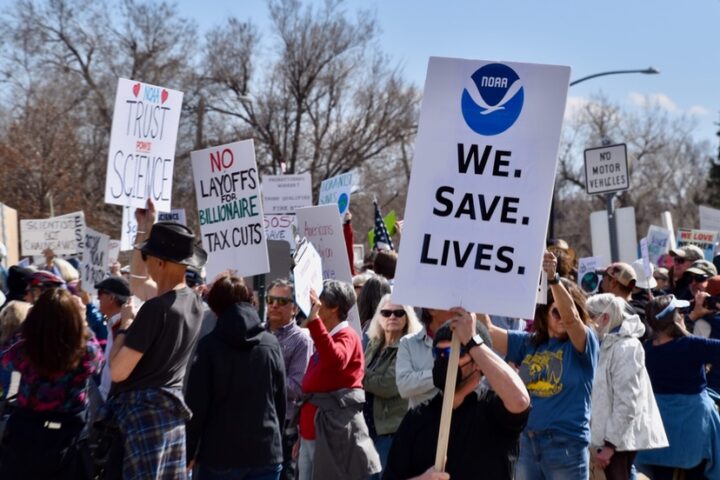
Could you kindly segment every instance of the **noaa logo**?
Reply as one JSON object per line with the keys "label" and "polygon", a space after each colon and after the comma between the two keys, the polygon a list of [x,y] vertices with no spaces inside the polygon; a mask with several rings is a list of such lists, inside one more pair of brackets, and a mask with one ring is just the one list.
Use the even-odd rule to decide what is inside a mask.
{"label": "noaa logo", "polygon": [[476,133],[488,136],[500,134],[512,126],[518,118],[522,110],[524,99],[524,90],[519,78],[515,71],[506,65],[494,63],[486,65],[475,71],[471,77],[473,84],[463,90],[461,102],[462,114],[467,125]]}

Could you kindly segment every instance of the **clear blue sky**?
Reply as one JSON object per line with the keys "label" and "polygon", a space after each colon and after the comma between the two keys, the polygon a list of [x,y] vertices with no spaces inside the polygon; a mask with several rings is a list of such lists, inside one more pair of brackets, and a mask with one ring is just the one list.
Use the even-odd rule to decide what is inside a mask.
{"label": "clear blue sky", "polygon": [[[346,3],[346,10],[369,9],[376,12],[382,31],[379,40],[380,47],[402,68],[407,78],[422,88],[428,56],[440,56],[569,65],[572,69],[572,79],[607,70],[657,68],[661,75],[617,75],[597,78],[572,87],[569,94],[573,102],[599,92],[623,106],[634,106],[640,96],[650,96],[674,114],[693,115],[697,122],[696,138],[708,140],[716,148],[718,139],[715,134],[720,113],[720,45],[717,26],[720,21],[720,0],[697,0],[690,2],[659,0],[641,2],[612,0],[589,2],[574,0],[529,1],[435,0],[351,0]],[[266,32],[269,20],[265,0],[182,0],[178,4],[182,13],[195,18],[201,30],[209,29],[229,15],[251,20]],[[320,5],[322,0],[312,0]]]}

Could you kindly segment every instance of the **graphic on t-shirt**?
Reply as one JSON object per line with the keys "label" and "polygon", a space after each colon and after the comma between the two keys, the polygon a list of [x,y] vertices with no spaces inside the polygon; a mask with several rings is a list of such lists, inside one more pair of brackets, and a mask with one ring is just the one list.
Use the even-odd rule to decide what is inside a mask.
{"label": "graphic on t-shirt", "polygon": [[519,370],[519,374],[527,388],[529,393],[538,397],[549,397],[557,394],[561,392],[563,388],[561,381],[563,370],[563,349],[555,352],[546,351],[528,354],[523,360]]}

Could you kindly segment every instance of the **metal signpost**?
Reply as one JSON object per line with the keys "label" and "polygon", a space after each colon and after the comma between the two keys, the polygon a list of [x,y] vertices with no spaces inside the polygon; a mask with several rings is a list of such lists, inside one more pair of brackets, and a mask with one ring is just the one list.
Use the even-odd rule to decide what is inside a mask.
{"label": "metal signpost", "polygon": [[615,216],[614,199],[617,192],[629,189],[629,175],[626,144],[618,144],[588,149],[584,150],[586,182],[586,190],[588,194],[605,194],[609,227],[611,262],[617,261],[619,256]]}

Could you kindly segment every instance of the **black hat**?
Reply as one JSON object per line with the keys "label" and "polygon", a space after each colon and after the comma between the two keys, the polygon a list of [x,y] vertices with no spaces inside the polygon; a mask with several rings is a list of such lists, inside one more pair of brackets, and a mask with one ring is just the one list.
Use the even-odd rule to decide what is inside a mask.
{"label": "black hat", "polygon": [[95,289],[99,291],[101,290],[113,294],[120,296],[127,297],[131,296],[130,287],[128,281],[121,277],[113,276],[104,279],[95,285]]}
{"label": "black hat", "polygon": [[207,253],[200,247],[195,244],[194,232],[189,228],[181,224],[173,222],[159,222],[153,225],[148,240],[138,247],[143,254],[153,256],[160,259],[188,266],[192,266],[200,268],[207,262]]}
{"label": "black hat", "polygon": [[8,289],[7,300],[20,300],[24,298],[25,294],[33,275],[34,271],[31,269],[15,265],[9,268],[7,283]]}

